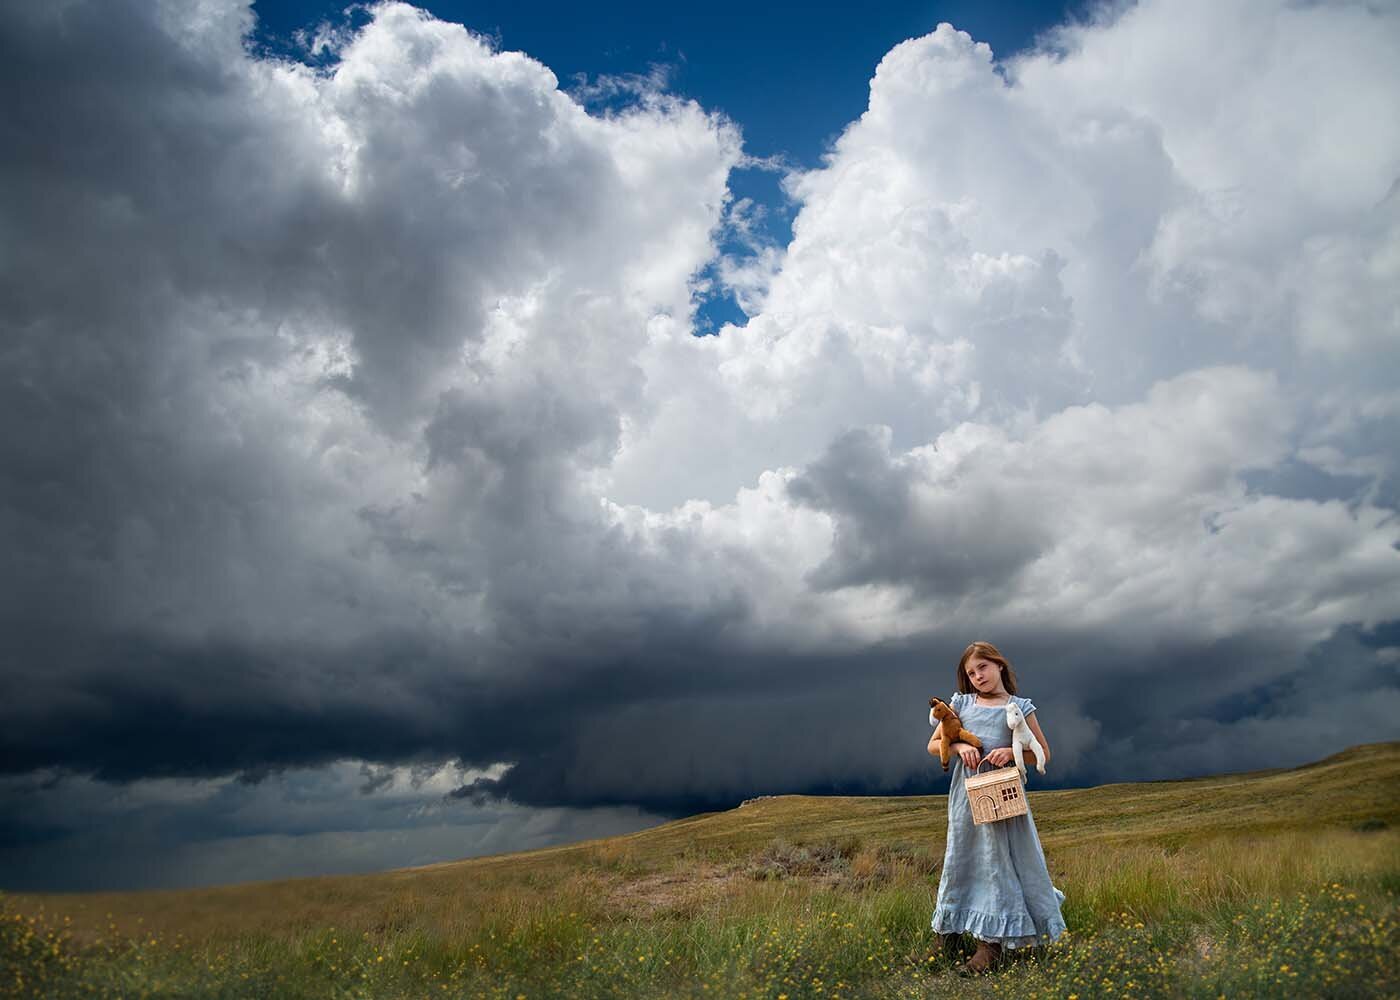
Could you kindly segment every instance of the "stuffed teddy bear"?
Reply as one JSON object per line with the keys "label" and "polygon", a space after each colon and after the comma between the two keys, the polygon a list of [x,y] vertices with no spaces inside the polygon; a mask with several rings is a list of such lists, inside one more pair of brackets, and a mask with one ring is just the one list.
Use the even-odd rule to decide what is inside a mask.
{"label": "stuffed teddy bear", "polygon": [[964,728],[959,717],[949,705],[935,697],[930,699],[930,724],[935,726],[942,725],[943,738],[940,747],[940,757],[943,769],[947,772],[952,754],[952,743],[960,741],[968,743],[980,750],[982,746],[981,740],[974,734]]}
{"label": "stuffed teddy bear", "polygon": [[1035,756],[1037,772],[1042,775],[1046,774],[1043,749],[1025,720],[1020,708],[1013,702],[1009,702],[1006,706],[1007,723],[1012,732],[1012,746],[1016,767],[1024,784],[1027,772],[1024,763],[1024,749],[1028,747]]}

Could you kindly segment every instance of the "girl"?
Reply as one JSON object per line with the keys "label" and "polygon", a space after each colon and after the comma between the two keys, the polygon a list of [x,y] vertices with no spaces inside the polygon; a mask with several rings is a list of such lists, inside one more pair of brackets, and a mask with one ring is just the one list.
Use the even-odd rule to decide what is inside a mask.
{"label": "girl", "polygon": [[[993,766],[1004,766],[1014,760],[1004,706],[1011,700],[1017,703],[1049,762],[1049,747],[1029,699],[1016,696],[1016,677],[1007,659],[989,642],[973,642],[963,653],[956,670],[958,692],[947,702],[962,719],[963,727],[981,738],[982,751],[965,742],[953,742],[946,850],[931,928],[946,941],[969,930],[977,940],[977,952],[958,968],[963,975],[985,972],[1000,956],[1001,949],[1051,943],[1067,928],[1059,910],[1065,894],[1052,885],[1029,806],[1026,814],[975,826],[964,786],[965,777],[984,759]],[[929,754],[938,755],[943,733],[941,724],[928,745]],[[1028,772],[1034,768],[1035,754],[1028,747],[1023,754]]]}

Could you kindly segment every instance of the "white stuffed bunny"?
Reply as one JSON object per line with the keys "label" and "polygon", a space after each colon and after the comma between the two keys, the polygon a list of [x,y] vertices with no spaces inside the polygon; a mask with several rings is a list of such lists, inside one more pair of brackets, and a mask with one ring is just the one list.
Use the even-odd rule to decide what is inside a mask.
{"label": "white stuffed bunny", "polygon": [[1043,749],[1027,723],[1018,705],[1010,701],[1005,707],[1007,723],[1012,732],[1012,747],[1014,757],[1022,782],[1026,779],[1026,769],[1024,763],[1024,748],[1029,748],[1035,756],[1037,772],[1042,775],[1046,774]]}

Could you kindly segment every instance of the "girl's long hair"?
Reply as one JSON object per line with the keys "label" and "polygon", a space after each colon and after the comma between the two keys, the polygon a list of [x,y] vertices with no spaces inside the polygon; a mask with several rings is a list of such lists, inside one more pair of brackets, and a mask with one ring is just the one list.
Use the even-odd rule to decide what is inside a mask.
{"label": "girl's long hair", "polygon": [[999,664],[1003,688],[1010,694],[1015,694],[1017,690],[1015,673],[1009,661],[993,644],[983,641],[975,641],[969,645],[963,653],[958,663],[956,673],[957,690],[961,693],[972,693],[976,690],[966,674],[965,667],[968,661],[975,656]]}

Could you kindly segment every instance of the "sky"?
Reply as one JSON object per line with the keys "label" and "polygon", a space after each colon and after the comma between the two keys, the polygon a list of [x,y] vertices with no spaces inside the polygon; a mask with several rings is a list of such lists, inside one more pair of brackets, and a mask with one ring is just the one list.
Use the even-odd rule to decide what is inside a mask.
{"label": "sky", "polygon": [[367,5],[65,0],[5,8],[0,25],[0,540],[0,890],[63,891],[173,887],[393,868],[610,836],[769,794],[938,795],[949,779],[927,753],[929,696],[949,697],[966,643],[992,640],[1010,657],[1052,752],[1031,790],[1291,766],[1400,734],[1400,215],[1400,7],[1371,3],[889,4],[859,18],[844,8],[711,5],[702,13],[483,4]]}

